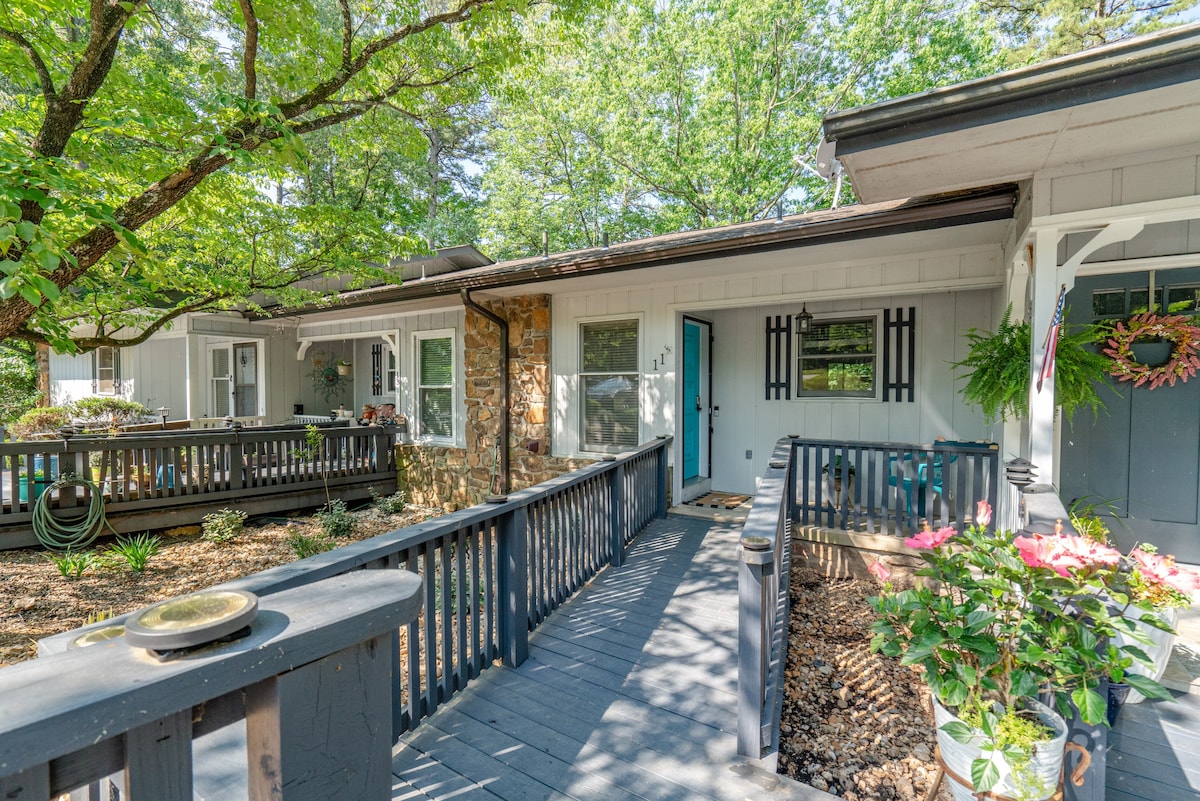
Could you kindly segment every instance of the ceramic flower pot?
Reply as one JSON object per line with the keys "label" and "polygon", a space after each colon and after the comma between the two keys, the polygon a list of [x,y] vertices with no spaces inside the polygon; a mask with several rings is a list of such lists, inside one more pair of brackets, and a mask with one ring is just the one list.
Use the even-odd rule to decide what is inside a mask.
{"label": "ceramic flower pot", "polygon": [[[1144,650],[1154,664],[1153,669],[1135,661],[1129,672],[1148,677],[1156,681],[1160,680],[1165,671],[1173,650],[1175,635],[1148,625],[1137,619],[1136,624],[1152,641],[1154,645],[1148,646],[1130,641],[1120,634],[1114,638],[1117,645],[1133,645]],[[1174,630],[1178,622],[1178,609],[1171,608],[1160,611],[1159,616]],[[1126,704],[1136,704],[1144,700],[1146,697],[1131,688],[1125,701]]]}
{"label": "ceramic flower pot", "polygon": [[348,364],[338,364],[336,366],[337,374],[340,376],[350,376],[352,371],[352,366]]}
{"label": "ceramic flower pot", "polygon": [[[1021,801],[1043,801],[1052,797],[1057,790],[1062,768],[1068,727],[1062,717],[1048,707],[1030,699],[1026,706],[1037,714],[1038,719],[1056,734],[1052,739],[1036,745],[1028,767],[1014,772],[1008,762],[999,755],[995,756],[1000,775],[998,783],[990,790],[992,794]],[[971,763],[983,754],[980,744],[986,741],[982,733],[968,743],[960,743],[942,729],[945,724],[960,719],[935,700],[934,711],[937,740],[954,801],[975,801],[976,796],[972,788],[955,779],[954,775],[970,781]]]}

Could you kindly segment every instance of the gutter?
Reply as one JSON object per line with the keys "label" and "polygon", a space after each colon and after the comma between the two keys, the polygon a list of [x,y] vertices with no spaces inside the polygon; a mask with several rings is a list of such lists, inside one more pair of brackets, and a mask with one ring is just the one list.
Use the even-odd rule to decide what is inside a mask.
{"label": "gutter", "polygon": [[826,140],[837,143],[837,157],[960,130],[1068,108],[1083,103],[1097,102],[1200,79],[1200,24],[1194,24],[1060,58],[1054,60],[951,86],[828,115],[823,122]]}
{"label": "gutter", "polygon": [[510,431],[511,427],[510,410],[510,364],[508,339],[509,335],[508,321],[470,299],[470,289],[464,288],[460,291],[463,305],[483,316],[498,326],[500,333],[500,372],[501,376],[500,399],[500,435],[496,446],[500,449],[500,478],[501,484],[497,500],[502,500],[510,493]]}

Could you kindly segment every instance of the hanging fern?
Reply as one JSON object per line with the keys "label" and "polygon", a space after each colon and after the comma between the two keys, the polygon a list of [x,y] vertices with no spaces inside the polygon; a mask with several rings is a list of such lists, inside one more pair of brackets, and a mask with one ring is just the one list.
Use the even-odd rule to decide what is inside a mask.
{"label": "hanging fern", "polygon": [[[995,333],[972,328],[966,334],[969,344],[968,356],[953,367],[968,369],[966,384],[959,391],[967,404],[981,409],[989,423],[999,420],[1027,418],[1031,375],[1031,328],[1028,322],[1012,323],[1010,304]],[[1064,326],[1058,341],[1055,360],[1055,401],[1069,420],[1077,410],[1087,407],[1096,412],[1104,408],[1095,386],[1107,373],[1110,360],[1085,348],[1097,339],[1096,329],[1090,325],[1071,332]]]}

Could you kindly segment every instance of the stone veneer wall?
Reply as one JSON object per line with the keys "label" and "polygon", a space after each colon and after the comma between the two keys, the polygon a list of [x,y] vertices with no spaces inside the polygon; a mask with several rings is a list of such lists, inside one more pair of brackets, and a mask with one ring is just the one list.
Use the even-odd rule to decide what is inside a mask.
{"label": "stone veneer wall", "polygon": [[[468,308],[465,315],[464,350],[466,423],[465,432],[466,449],[407,445],[396,446],[401,485],[412,502],[449,510],[479,503],[489,494],[500,421],[499,329],[494,323]],[[512,490],[521,489],[591,463],[585,459],[568,459],[549,456],[551,445],[548,402],[550,375],[550,297],[541,293],[479,303],[509,322],[510,392],[511,420],[509,446]]]}

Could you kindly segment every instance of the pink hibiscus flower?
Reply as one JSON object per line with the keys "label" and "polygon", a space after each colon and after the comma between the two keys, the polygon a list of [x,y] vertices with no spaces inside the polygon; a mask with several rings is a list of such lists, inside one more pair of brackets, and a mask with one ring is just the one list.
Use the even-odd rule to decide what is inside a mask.
{"label": "pink hibiscus flower", "polygon": [[931,550],[940,546],[957,533],[953,527],[946,527],[934,532],[928,528],[904,540],[904,544],[908,547],[921,550]]}
{"label": "pink hibiscus flower", "polygon": [[891,572],[881,561],[877,560],[868,567],[868,571],[878,579],[882,583],[886,583],[890,576]]}
{"label": "pink hibiscus flower", "polygon": [[975,516],[975,523],[980,528],[986,528],[992,520],[992,509],[989,503],[985,500],[979,500]]}
{"label": "pink hibiscus flower", "polygon": [[1142,576],[1150,581],[1165,585],[1185,594],[1190,594],[1200,588],[1200,576],[1196,572],[1176,565],[1172,556],[1148,552],[1138,548],[1131,552],[1130,557],[1138,563],[1138,569]]}
{"label": "pink hibiscus flower", "polygon": [[1071,571],[1080,571],[1100,567],[1110,567],[1116,565],[1120,558],[1120,553],[1114,549],[1076,535],[1045,535],[1036,533],[1029,537],[1018,537],[1013,541],[1023,560],[1031,567],[1049,567],[1063,577],[1069,576]]}

